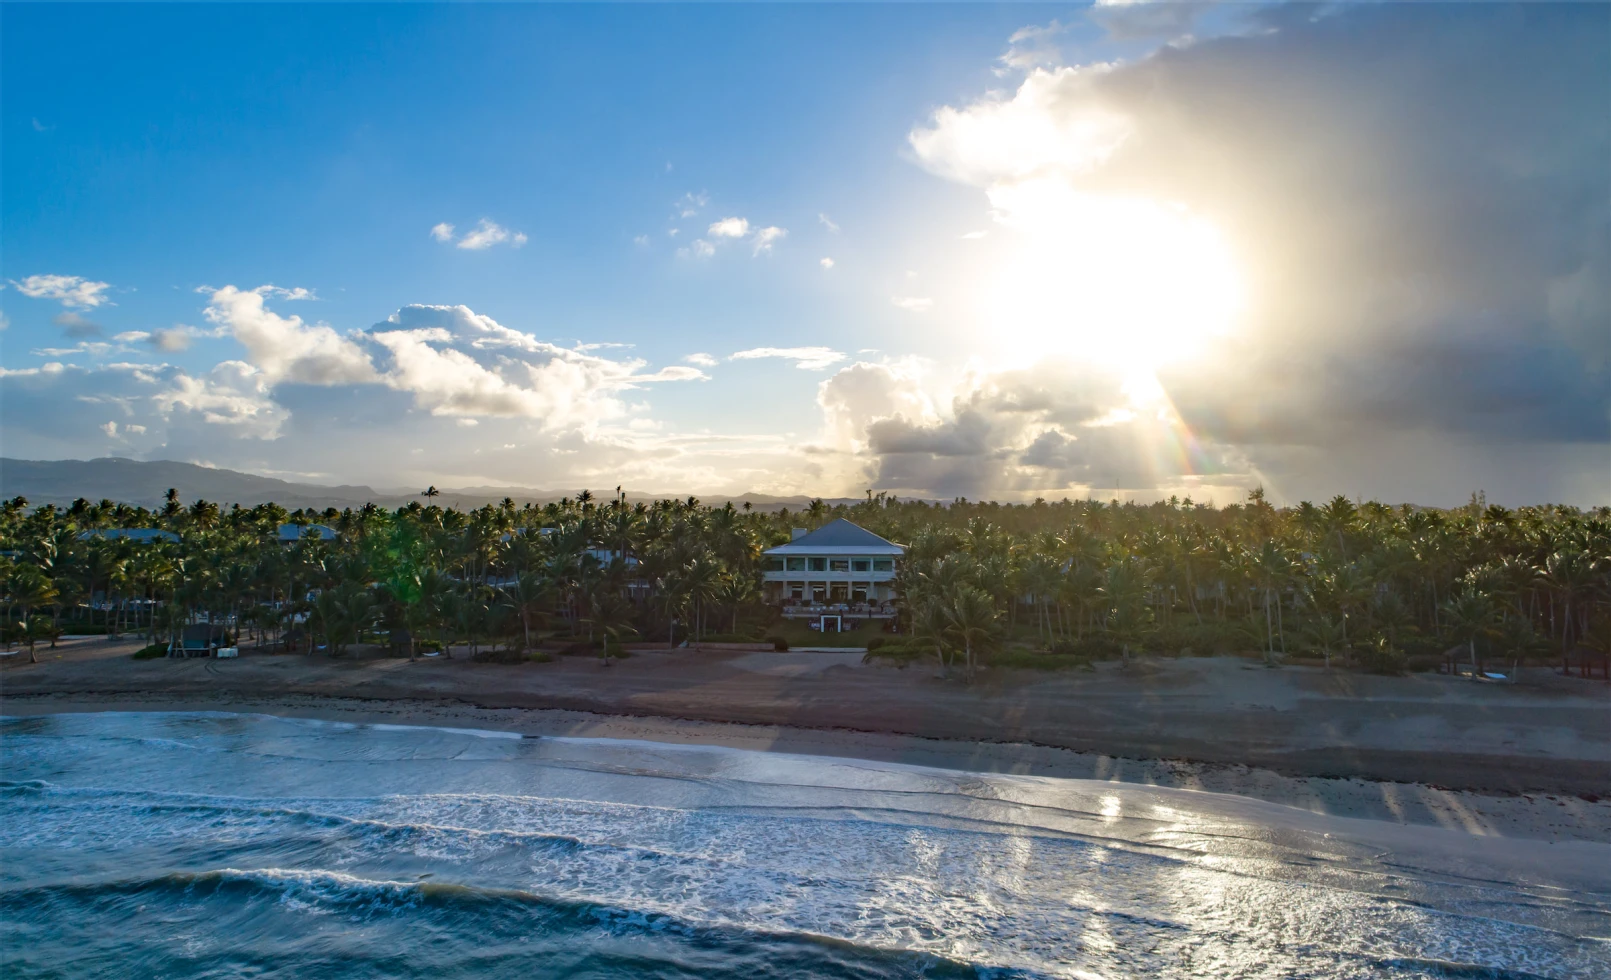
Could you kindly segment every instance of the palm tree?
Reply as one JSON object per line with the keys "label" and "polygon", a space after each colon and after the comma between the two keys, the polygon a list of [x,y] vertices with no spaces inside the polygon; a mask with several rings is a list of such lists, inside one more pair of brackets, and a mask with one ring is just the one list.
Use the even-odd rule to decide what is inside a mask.
{"label": "palm tree", "polygon": [[963,647],[966,678],[971,683],[976,673],[976,655],[981,645],[990,639],[997,617],[996,605],[989,595],[977,587],[965,585],[953,590],[941,600],[942,613],[949,626],[949,631]]}
{"label": "palm tree", "polygon": [[27,625],[24,634],[28,640],[30,663],[38,663],[34,645],[40,632],[34,625],[33,610],[54,603],[58,595],[55,583],[39,569],[31,565],[19,565],[11,573],[9,585],[12,601],[22,607],[22,622]]}
{"label": "palm tree", "polygon": [[1444,627],[1447,634],[1468,646],[1474,677],[1481,677],[1482,671],[1477,652],[1476,640],[1480,637],[1492,635],[1495,622],[1495,611],[1492,597],[1471,587],[1446,600],[1442,608]]}
{"label": "palm tree", "polygon": [[917,641],[932,644],[944,678],[950,678],[950,660],[947,656],[947,642],[950,623],[944,604],[936,595],[923,599],[912,611],[911,632]]}
{"label": "palm tree", "polygon": [[551,582],[540,574],[533,572],[523,572],[518,574],[514,582],[504,590],[510,606],[516,613],[522,624],[525,649],[532,648],[531,629],[534,619],[541,615],[541,608],[549,602],[554,594]]}
{"label": "palm tree", "polygon": [[1150,631],[1152,616],[1146,601],[1149,585],[1148,570],[1136,559],[1127,559],[1112,565],[1107,571],[1103,585],[1097,590],[1106,603],[1106,623],[1108,628],[1120,642],[1123,662],[1128,665],[1132,645],[1139,643],[1144,635]]}
{"label": "palm tree", "polygon": [[1347,649],[1346,629],[1341,618],[1335,618],[1322,614],[1317,614],[1311,618],[1304,628],[1303,635],[1309,647],[1323,654],[1326,669],[1331,670],[1331,656],[1334,651]]}

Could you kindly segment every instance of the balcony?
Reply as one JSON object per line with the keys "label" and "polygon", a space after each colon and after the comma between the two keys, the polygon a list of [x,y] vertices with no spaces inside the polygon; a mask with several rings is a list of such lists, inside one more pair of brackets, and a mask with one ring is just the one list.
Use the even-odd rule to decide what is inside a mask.
{"label": "balcony", "polygon": [[833,602],[821,603],[804,600],[784,600],[780,611],[785,618],[796,619],[818,619],[825,615],[831,617],[838,616],[848,620],[860,620],[867,619],[884,620],[893,619],[897,614],[894,602]]}

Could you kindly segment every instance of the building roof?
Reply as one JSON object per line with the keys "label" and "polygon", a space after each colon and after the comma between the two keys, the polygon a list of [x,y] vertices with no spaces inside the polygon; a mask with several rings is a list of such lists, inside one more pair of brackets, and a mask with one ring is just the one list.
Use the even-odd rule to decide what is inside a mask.
{"label": "building roof", "polygon": [[283,542],[292,542],[300,540],[305,537],[311,532],[321,540],[335,540],[339,535],[335,530],[323,524],[310,524],[303,526],[292,524],[283,524],[278,527],[278,539]]}
{"label": "building roof", "polygon": [[814,531],[797,538],[787,544],[768,549],[765,553],[769,555],[814,554],[851,554],[904,555],[905,547],[889,541],[841,517]]}

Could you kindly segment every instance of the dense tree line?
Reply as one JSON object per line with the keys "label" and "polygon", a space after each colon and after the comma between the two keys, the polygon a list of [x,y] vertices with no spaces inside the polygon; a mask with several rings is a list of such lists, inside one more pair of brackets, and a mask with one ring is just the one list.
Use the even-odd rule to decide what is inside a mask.
{"label": "dense tree line", "polygon": [[[185,506],[173,490],[160,510],[81,500],[64,509],[13,499],[0,512],[0,564],[8,643],[54,636],[66,621],[163,638],[190,621],[224,622],[247,642],[295,642],[337,656],[372,630],[406,630],[422,644],[531,648],[539,632],[560,632],[605,651],[625,636],[657,641],[763,631],[772,612],[761,603],[760,553],[800,526],[815,527],[841,515],[910,549],[898,572],[901,643],[971,674],[988,658],[1013,649],[1084,658],[1149,651],[1260,652],[1271,661],[1299,654],[1385,672],[1458,647],[1478,670],[1485,660],[1547,659],[1580,647],[1604,651],[1611,642],[1611,511],[1549,506],[1511,510],[1481,502],[1447,511],[1348,500],[1276,509],[1257,490],[1243,503],[1218,508],[1176,499],[1145,505],[1084,500],[1007,505],[959,500],[941,505],[871,494],[858,504],[771,513],[705,505],[693,498],[633,504],[587,494],[541,506],[502,503],[467,511],[437,506],[430,491],[406,507],[289,512],[273,504],[224,508],[204,500]],[[113,528],[161,528],[179,540],[145,542],[88,533]],[[286,524],[331,526],[339,536],[281,542],[277,529]]]}

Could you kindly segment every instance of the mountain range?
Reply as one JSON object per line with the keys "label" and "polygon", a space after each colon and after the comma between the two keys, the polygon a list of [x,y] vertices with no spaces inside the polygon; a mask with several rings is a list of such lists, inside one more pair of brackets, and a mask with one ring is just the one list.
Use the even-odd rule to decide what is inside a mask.
{"label": "mountain range", "polygon": [[[292,482],[270,477],[173,461],[144,461],[107,457],[88,460],[25,460],[0,458],[0,498],[25,497],[31,505],[47,504],[68,505],[78,497],[94,501],[105,499],[152,508],[162,506],[168,488],[176,489],[186,503],[202,498],[225,505],[236,503],[247,506],[271,501],[292,510],[359,507],[369,502],[392,509],[416,500],[426,502],[418,489],[376,488],[365,485],[324,485]],[[581,488],[565,490],[483,486],[439,489],[435,504],[471,508],[511,498],[520,506],[528,502],[539,505],[576,495]],[[730,499],[737,507],[748,501],[757,511],[798,510],[810,505],[810,497],[750,494],[699,496],[703,502],[720,505]],[[629,502],[649,501],[686,494],[657,494],[627,491]],[[854,498],[826,499],[827,504],[854,503]]]}

